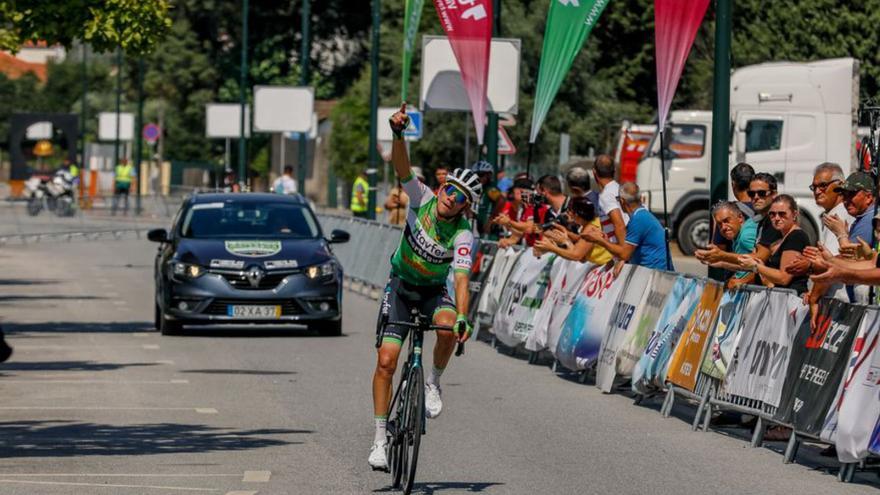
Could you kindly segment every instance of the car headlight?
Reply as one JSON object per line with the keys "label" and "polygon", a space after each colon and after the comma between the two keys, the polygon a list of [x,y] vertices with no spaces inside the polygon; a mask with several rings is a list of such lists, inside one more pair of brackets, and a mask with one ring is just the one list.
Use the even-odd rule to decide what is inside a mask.
{"label": "car headlight", "polygon": [[308,267],[305,272],[307,277],[311,279],[321,278],[326,277],[332,276],[335,271],[335,263],[331,261],[320,265],[316,265]]}
{"label": "car headlight", "polygon": [[171,262],[170,264],[172,275],[177,278],[195,279],[202,275],[205,271],[202,267],[198,265],[180,262]]}

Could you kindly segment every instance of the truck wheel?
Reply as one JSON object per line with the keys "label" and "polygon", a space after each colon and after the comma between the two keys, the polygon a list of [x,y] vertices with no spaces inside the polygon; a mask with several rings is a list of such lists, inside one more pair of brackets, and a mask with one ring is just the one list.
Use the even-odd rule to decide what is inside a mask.
{"label": "truck wheel", "polygon": [[679,225],[677,238],[680,249],[685,256],[692,256],[697,249],[704,249],[711,241],[711,230],[709,218],[710,214],[708,210],[697,210],[687,215]]}

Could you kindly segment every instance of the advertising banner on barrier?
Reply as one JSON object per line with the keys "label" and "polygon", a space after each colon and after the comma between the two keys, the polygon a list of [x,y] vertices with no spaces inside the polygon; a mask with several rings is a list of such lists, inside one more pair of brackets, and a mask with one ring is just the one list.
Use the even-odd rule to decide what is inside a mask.
{"label": "advertising banner on barrier", "polygon": [[744,311],[751,292],[747,290],[725,291],[719,304],[717,320],[714,331],[711,336],[705,357],[703,361],[701,371],[708,376],[718,380],[723,379],[733,358],[735,341],[738,336],[744,316]]}
{"label": "advertising banner on barrier", "polygon": [[471,322],[476,321],[476,317],[478,310],[478,300],[483,290],[483,286],[489,276],[498,247],[496,243],[486,242],[481,242],[476,252],[469,281],[470,304],[469,313],[469,318]]}
{"label": "advertising banner on barrier", "polygon": [[564,326],[574,304],[576,297],[580,290],[588,273],[597,266],[590,263],[570,262],[561,280],[557,285],[559,291],[556,297],[556,302],[551,310],[547,324],[546,341],[544,348],[555,351],[563,331]]}
{"label": "advertising banner on barrier", "polygon": [[655,273],[653,270],[640,266],[634,266],[611,315],[609,329],[603,339],[597,364],[596,386],[606,393],[611,391],[616,374],[617,356],[621,345],[628,332],[635,331],[641,316],[641,310],[646,306],[646,302],[651,292],[647,290]]}
{"label": "advertising banner on barrier", "polygon": [[[751,301],[747,308],[747,316],[741,331],[736,348],[734,359],[725,384],[727,393],[763,402],[774,407],[778,406],[786,378],[786,372],[792,351],[792,342],[804,320],[809,326],[808,309],[794,293],[789,291],[773,290],[765,292],[766,301],[763,307],[752,308]],[[757,310],[755,314],[749,313],[753,309]]]}
{"label": "advertising banner on barrier", "polygon": [[794,341],[783,394],[775,419],[780,422],[792,424],[797,431],[815,435],[820,433],[827,413],[832,405],[849,358],[853,340],[865,307],[851,305],[837,300],[822,299],[816,325],[814,329],[806,318]]}
{"label": "advertising banner on barrier", "polygon": [[644,353],[634,369],[632,380],[632,391],[638,394],[647,394],[663,387],[665,383],[665,371],[672,352],[691,315],[694,311],[699,301],[703,282],[692,278],[679,276],[666,302],[664,309],[650,338]]}
{"label": "advertising banner on barrier", "polygon": [[635,317],[636,323],[634,329],[626,333],[617,354],[616,373],[620,376],[632,376],[634,368],[641,358],[647,346],[649,339],[666,304],[667,299],[677,279],[677,274],[669,272],[659,272],[655,271],[648,292],[644,301],[637,311],[639,315]]}
{"label": "advertising banner on barrier", "polygon": [[619,278],[615,278],[613,264],[594,268],[588,272],[575,298],[574,304],[565,322],[556,348],[555,357],[569,370],[582,370],[587,368],[597,359],[600,345],[608,327],[609,319],[621,289],[625,283],[630,265],[625,266]]}
{"label": "advertising banner on barrier", "polygon": [[538,351],[548,348],[547,343],[548,333],[551,319],[567,315],[573,301],[573,297],[591,265],[558,257],[554,261],[550,273],[547,292],[540,308],[535,315],[532,330],[526,338],[525,349],[532,351]]}
{"label": "advertising banner on barrier", "polygon": [[880,383],[880,354],[877,349],[880,338],[880,312],[876,307],[866,308],[853,344],[844,378],[840,384],[838,392],[826,417],[822,432],[820,436],[823,440],[836,443],[838,457],[841,462],[855,462],[867,456],[870,439],[880,415],[880,395],[878,391]]}
{"label": "advertising banner on barrier", "polygon": [[695,391],[697,376],[717,313],[723,290],[723,286],[713,281],[707,281],[704,286],[701,297],[682,334],[669,362],[666,381],[690,391]]}
{"label": "advertising banner on barrier", "polygon": [[512,348],[524,342],[526,337],[531,330],[534,317],[539,308],[546,294],[552,263],[556,256],[547,254],[539,258],[535,256],[533,250],[527,249],[520,255],[518,263],[508,278],[493,325],[493,331],[499,341]]}
{"label": "advertising banner on barrier", "polygon": [[508,248],[499,250],[496,253],[495,258],[484,285],[477,310],[480,322],[491,325],[496,314],[504,286],[510,273],[516,264],[521,251]]}

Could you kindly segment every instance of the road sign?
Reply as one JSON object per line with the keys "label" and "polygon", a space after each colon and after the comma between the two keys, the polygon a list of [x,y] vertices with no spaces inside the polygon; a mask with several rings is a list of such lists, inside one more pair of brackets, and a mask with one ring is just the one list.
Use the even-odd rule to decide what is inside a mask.
{"label": "road sign", "polygon": [[[206,105],[206,137],[211,138],[229,138],[238,139],[240,136],[240,127],[241,105],[236,103],[229,104],[217,103],[210,103]],[[250,107],[245,105],[245,120],[244,124],[246,137],[250,137]]]}
{"label": "road sign", "polygon": [[503,126],[499,125],[498,130],[498,155],[511,155],[515,154],[517,150],[511,139],[506,131]]}
{"label": "road sign", "polygon": [[158,139],[161,133],[161,131],[158,125],[153,123],[148,123],[143,127],[142,134],[145,141],[151,145],[155,143]]}
{"label": "road sign", "polygon": [[[399,107],[379,107],[377,114],[377,140],[388,142],[392,141],[393,137],[391,130],[388,124],[389,119],[393,114],[399,110]],[[407,114],[410,118],[410,125],[404,132],[404,137],[406,141],[415,141],[421,139],[423,132],[423,120],[421,111],[415,110],[408,110]]]}
{"label": "road sign", "polygon": [[[98,114],[99,122],[99,140],[104,141],[113,141],[116,139],[117,123],[117,114],[113,112],[102,112]],[[127,112],[121,112],[118,119],[119,137],[119,141],[132,141],[134,134],[134,114]]]}
{"label": "road sign", "polygon": [[421,139],[423,127],[422,112],[415,110],[408,110],[407,113],[410,119],[409,125],[403,134],[406,139],[412,141]]}

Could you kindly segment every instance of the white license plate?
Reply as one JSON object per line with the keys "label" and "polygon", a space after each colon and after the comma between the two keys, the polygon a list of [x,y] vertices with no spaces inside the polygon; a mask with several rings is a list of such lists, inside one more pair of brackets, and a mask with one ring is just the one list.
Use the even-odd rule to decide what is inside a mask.
{"label": "white license plate", "polygon": [[274,305],[276,306],[253,305],[249,306],[243,305],[229,305],[227,308],[227,315],[233,318],[250,319],[273,319],[281,317],[281,306]]}

